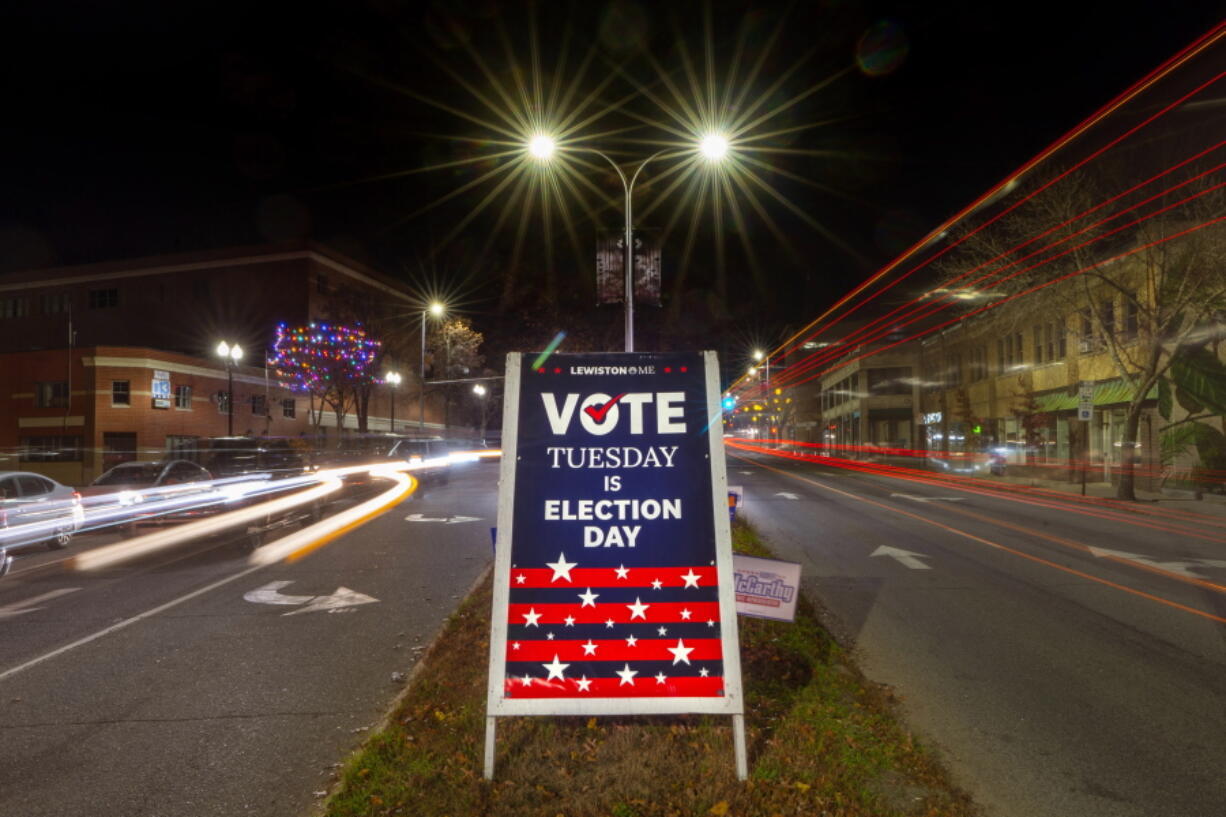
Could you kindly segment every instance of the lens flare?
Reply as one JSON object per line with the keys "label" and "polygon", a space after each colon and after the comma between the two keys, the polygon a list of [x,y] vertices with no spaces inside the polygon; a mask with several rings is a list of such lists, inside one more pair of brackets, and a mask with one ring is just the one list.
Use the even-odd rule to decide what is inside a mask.
{"label": "lens flare", "polygon": [[541,160],[547,160],[551,158],[555,149],[555,142],[551,137],[542,134],[538,134],[531,139],[528,145],[529,153],[535,158]]}
{"label": "lens flare", "polygon": [[705,158],[711,161],[718,161],[722,159],[727,155],[729,148],[729,144],[727,139],[724,135],[717,133],[711,133],[704,136],[701,140],[699,147],[700,151]]}

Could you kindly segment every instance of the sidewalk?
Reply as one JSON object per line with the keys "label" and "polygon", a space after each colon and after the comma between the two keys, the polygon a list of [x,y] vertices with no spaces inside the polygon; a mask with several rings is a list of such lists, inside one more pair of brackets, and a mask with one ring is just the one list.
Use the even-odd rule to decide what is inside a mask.
{"label": "sidewalk", "polygon": [[[1135,492],[1138,503],[1155,503],[1182,508],[1226,519],[1226,496],[1213,494],[1202,494],[1200,500],[1194,491],[1168,489],[1161,491],[1144,490],[1137,488]],[[1082,495],[1082,483],[1063,480],[1049,480],[1036,477],[1006,476],[982,476],[981,480],[1041,489],[1076,495]],[[1109,480],[1085,483],[1085,496],[1106,499],[1116,499],[1117,486]]]}

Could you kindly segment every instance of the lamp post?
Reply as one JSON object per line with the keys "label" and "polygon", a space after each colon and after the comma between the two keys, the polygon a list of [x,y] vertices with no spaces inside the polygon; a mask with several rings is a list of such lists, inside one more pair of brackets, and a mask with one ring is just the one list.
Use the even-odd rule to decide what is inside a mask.
{"label": "lamp post", "polygon": [[243,352],[242,348],[236,343],[231,345],[223,339],[216,348],[216,354],[225,361],[228,379],[227,400],[227,436],[233,436],[233,420],[234,416],[233,393],[233,367],[242,358]]}
{"label": "lamp post", "polygon": [[387,372],[384,377],[384,381],[390,386],[390,419],[389,423],[391,432],[395,433],[395,391],[402,379],[401,375],[396,372]]}
{"label": "lamp post", "polygon": [[760,350],[755,350],[753,353],[753,359],[756,361],[764,361],[763,365],[765,372],[765,377],[764,381],[768,390],[769,390],[770,380],[770,356]]}
{"label": "lamp post", "polygon": [[426,321],[428,316],[440,317],[445,314],[446,308],[442,303],[436,301],[431,303],[427,309],[422,311],[421,324],[421,342],[419,410],[419,431],[424,431],[424,408],[425,386],[425,360],[426,338]]}
{"label": "lamp post", "polygon": [[[624,352],[634,352],[633,218],[632,195],[635,183],[647,164],[668,150],[663,149],[649,156],[641,162],[629,179],[619,165],[604,153],[597,149],[585,147],[567,147],[570,151],[597,154],[612,166],[623,185],[624,199],[624,333]],[[711,133],[704,136],[698,144],[698,150],[708,160],[714,162],[722,161],[728,153],[729,143],[726,137],[717,133]],[[538,134],[529,141],[527,148],[530,154],[538,160],[547,161],[552,158],[556,147],[555,141],[547,135]]]}

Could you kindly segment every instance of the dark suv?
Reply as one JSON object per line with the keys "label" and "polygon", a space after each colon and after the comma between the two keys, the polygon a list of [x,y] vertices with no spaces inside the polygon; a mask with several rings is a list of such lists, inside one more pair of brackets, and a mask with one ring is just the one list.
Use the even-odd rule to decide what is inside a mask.
{"label": "dark suv", "polygon": [[276,478],[299,475],[304,472],[306,464],[300,452],[284,439],[274,438],[223,437],[211,439],[205,458],[205,467],[216,477],[222,478],[254,473],[267,473]]}

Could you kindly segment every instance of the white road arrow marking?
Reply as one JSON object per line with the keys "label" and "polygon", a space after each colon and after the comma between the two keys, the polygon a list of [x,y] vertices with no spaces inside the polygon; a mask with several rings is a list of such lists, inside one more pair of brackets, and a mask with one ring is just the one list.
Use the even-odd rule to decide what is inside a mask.
{"label": "white road arrow marking", "polygon": [[906,567],[917,570],[922,569],[931,569],[930,566],[921,561],[919,557],[925,555],[901,549],[883,545],[877,548],[874,552],[870,554],[870,557],[884,556],[894,558]]}
{"label": "white road arrow marking", "polygon": [[1226,566],[1226,562],[1215,560],[1193,559],[1185,561],[1176,561],[1162,562],[1143,555],[1122,551],[1093,547],[1089,547],[1090,552],[1097,557],[1113,557],[1160,569],[1172,573],[1178,574],[1188,578],[1201,579],[1206,577],[1192,571],[1193,568]]}
{"label": "white road arrow marking", "polygon": [[292,581],[275,581],[247,593],[242,597],[249,602],[262,604],[281,605],[296,605],[305,604],[313,600],[315,596],[298,596],[282,595],[277,591],[293,583]]}
{"label": "white road arrow marking", "polygon": [[293,583],[293,581],[275,581],[244,594],[244,600],[254,603],[277,605],[305,605],[300,608],[282,615],[294,615],[299,613],[323,611],[332,612],[351,607],[377,602],[377,599],[341,586],[333,594],[325,596],[314,596],[282,595],[279,590]]}
{"label": "white road arrow marking", "polygon": [[305,606],[299,609],[283,614],[287,616],[303,613],[320,611],[332,613],[343,609],[377,602],[377,599],[344,587],[339,587],[332,595],[316,597]]}
{"label": "white road arrow marking", "polygon": [[786,492],[778,492],[773,495],[780,497],[790,500],[798,500],[799,498],[797,494]]}
{"label": "white road arrow marking", "polygon": [[920,502],[949,501],[953,502],[960,501],[964,501],[965,497],[924,497],[902,493],[890,493],[891,498],[897,497],[904,498],[914,501]]}
{"label": "white road arrow marking", "polygon": [[464,516],[453,516],[438,518],[425,517],[423,514],[415,513],[405,517],[405,521],[416,522],[434,522],[448,524],[456,524],[477,521],[481,521],[481,518]]}
{"label": "white road arrow marking", "polygon": [[0,608],[0,620],[12,618],[41,609],[41,606],[34,606],[77,591],[82,588],[61,588],[18,602]]}

